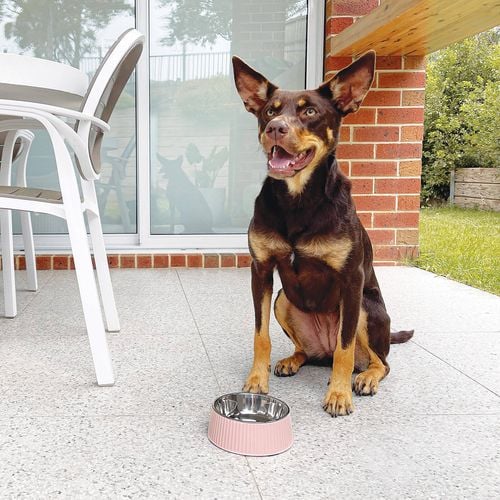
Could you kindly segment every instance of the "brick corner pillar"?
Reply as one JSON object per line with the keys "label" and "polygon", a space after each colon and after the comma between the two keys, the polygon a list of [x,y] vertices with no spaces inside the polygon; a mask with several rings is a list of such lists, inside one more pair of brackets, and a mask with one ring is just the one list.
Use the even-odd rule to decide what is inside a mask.
{"label": "brick corner pillar", "polygon": [[[359,111],[346,117],[341,130],[337,155],[340,167],[351,179],[353,196],[360,219],[368,232],[374,248],[374,259],[377,264],[393,265],[418,254],[418,233],[421,163],[424,113],[425,81],[425,58],[421,56],[377,56],[376,74],[372,88],[366,97]],[[335,57],[335,35],[378,6],[380,0],[327,0],[326,11],[325,78],[329,78],[352,61],[351,57]]]}

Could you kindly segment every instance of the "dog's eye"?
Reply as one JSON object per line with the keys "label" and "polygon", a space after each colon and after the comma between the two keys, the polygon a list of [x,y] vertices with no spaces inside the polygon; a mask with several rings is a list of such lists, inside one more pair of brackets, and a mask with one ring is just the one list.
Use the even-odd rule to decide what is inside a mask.
{"label": "dog's eye", "polygon": [[275,116],[276,112],[272,109],[270,108],[266,111],[266,115],[269,117]]}
{"label": "dog's eye", "polygon": [[306,116],[311,117],[315,115],[316,115],[317,111],[313,108],[311,107],[307,107],[304,112]]}

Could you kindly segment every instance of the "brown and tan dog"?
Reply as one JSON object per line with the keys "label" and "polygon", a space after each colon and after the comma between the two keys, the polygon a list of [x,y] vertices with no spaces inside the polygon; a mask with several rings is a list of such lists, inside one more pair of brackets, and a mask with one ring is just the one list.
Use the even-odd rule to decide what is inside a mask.
{"label": "brown and tan dog", "polygon": [[[333,360],[333,367],[323,407],[332,416],[347,415],[353,411],[352,387],[358,396],[376,394],[380,382],[389,372],[387,358],[390,343],[408,341],[413,331],[390,333],[390,322],[374,271],[372,247],[367,233],[358,219],[351,196],[351,184],[336,165],[335,153],[342,116],[357,111],[374,78],[375,52],[368,52],[317,89],[308,91],[282,91],[237,57],[233,58],[235,83],[246,109],[257,117],[260,142],[267,156],[268,175],[256,200],[254,215],[249,228],[249,245],[252,257],[252,289],[255,312],[254,362],[244,387],[244,391],[268,393],[271,344],[269,326],[274,269],[278,270],[283,285],[273,306],[276,319],[295,346],[294,354],[276,363],[274,373],[278,376],[294,376],[305,363]],[[355,367],[359,372],[352,385],[351,379]]]}

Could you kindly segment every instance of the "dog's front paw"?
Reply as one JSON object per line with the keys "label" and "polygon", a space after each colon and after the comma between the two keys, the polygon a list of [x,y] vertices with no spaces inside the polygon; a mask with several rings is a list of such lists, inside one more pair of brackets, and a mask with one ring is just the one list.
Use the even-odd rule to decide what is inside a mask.
{"label": "dog's front paw", "polygon": [[333,417],[349,415],[354,411],[354,407],[352,403],[352,390],[334,390],[330,389],[327,393],[325,397],[323,405],[323,409]]}
{"label": "dog's front paw", "polygon": [[267,370],[265,373],[250,373],[243,388],[243,391],[246,392],[266,394],[269,392],[269,383],[268,385],[269,376]]}
{"label": "dog's front paw", "polygon": [[372,396],[377,393],[379,384],[379,378],[368,370],[358,374],[355,379],[353,386],[354,392],[358,395],[370,395]]}
{"label": "dog's front paw", "polygon": [[296,356],[293,355],[289,357],[281,360],[276,363],[274,370],[274,374],[279,377],[286,377],[295,375],[300,369],[302,365],[299,361]]}

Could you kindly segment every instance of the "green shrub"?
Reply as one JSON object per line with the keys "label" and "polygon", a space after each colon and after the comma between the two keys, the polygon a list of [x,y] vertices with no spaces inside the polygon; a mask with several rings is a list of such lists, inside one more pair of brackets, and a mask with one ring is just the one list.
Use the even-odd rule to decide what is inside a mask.
{"label": "green shrub", "polygon": [[497,82],[488,81],[483,89],[475,89],[464,102],[461,108],[461,112],[465,122],[468,126],[463,135],[463,154],[456,165],[460,167],[500,167],[500,149],[499,145],[500,117],[500,94]]}
{"label": "green shrub", "polygon": [[492,167],[499,166],[500,150],[499,132],[500,128],[500,31],[492,30],[462,41],[435,53],[428,58],[427,74],[424,143],[423,148],[422,201],[424,205],[446,200],[449,195],[449,178],[451,169],[455,167]]}

